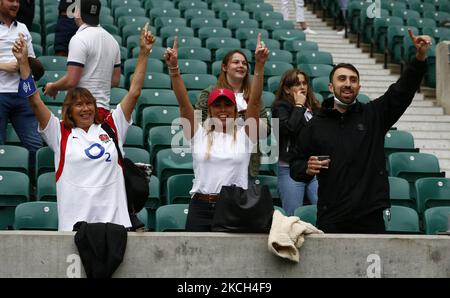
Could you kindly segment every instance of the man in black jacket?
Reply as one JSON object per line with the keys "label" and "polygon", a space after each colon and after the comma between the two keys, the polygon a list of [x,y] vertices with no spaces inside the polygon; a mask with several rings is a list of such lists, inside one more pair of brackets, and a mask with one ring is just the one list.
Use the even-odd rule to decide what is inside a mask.
{"label": "man in black jacket", "polygon": [[[388,176],[385,166],[384,147],[384,138],[391,125],[395,124],[411,103],[426,71],[426,53],[431,44],[431,38],[427,36],[415,36],[409,31],[410,36],[417,50],[416,57],[406,69],[397,82],[391,85],[385,94],[367,104],[362,104],[356,100],[360,88],[358,71],[352,64],[340,64],[334,67],[330,75],[329,90],[335,95],[323,102],[321,110],[308,124],[299,137],[300,142],[295,147],[295,156],[290,165],[290,175],[294,180],[307,182],[316,174],[319,182],[317,224],[320,229],[329,233],[385,233],[383,210],[390,207]],[[318,160],[321,155],[329,156],[328,160]]]}

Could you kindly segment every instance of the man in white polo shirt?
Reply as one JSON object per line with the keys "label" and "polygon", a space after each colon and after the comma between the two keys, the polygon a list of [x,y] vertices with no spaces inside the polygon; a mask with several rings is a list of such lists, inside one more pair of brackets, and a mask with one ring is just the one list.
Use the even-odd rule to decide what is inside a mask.
{"label": "man in white polo shirt", "polygon": [[28,46],[28,53],[29,57],[35,57],[31,36],[25,24],[16,21],[16,16],[19,9],[19,0],[0,0],[0,145],[5,143],[6,139],[6,128],[9,119],[14,128],[24,147],[29,150],[29,156],[30,166],[34,167],[35,153],[42,145],[42,140],[37,130],[37,122],[34,114],[28,102],[27,98],[20,97],[18,94],[19,78],[20,80],[18,63],[12,52],[12,48],[15,42],[19,37],[19,33],[23,34]]}
{"label": "man in white polo shirt", "polygon": [[120,49],[119,45],[112,35],[110,34],[99,25],[99,20],[101,5],[99,0],[81,0],[79,6],[75,11],[75,21],[79,28],[77,32],[70,41],[67,63],[67,74],[59,80],[55,82],[46,84],[44,94],[55,97],[59,90],[66,90],[76,87],[83,87],[89,90],[96,99],[100,117],[102,121],[109,113],[109,107],[111,87],[115,87],[119,85],[121,69],[120,68]]}

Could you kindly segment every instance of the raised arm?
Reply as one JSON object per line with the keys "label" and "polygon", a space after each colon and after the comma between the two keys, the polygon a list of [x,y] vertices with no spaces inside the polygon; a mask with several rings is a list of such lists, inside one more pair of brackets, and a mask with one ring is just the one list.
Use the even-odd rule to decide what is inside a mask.
{"label": "raised arm", "polygon": [[[257,132],[259,129],[259,119],[261,103],[261,100],[264,82],[264,65],[268,57],[269,51],[261,41],[261,36],[262,35],[258,34],[256,47],[255,54],[255,64],[254,75],[252,80],[250,94],[247,108],[245,116],[246,120],[253,119],[256,126]],[[251,129],[247,124],[245,128],[247,134],[252,141],[256,142],[258,137],[256,133],[251,133]]]}
{"label": "raised arm", "polygon": [[[23,34],[19,33],[19,39],[15,43],[12,50],[14,55],[19,63],[20,73],[21,80],[27,80],[31,74],[31,70],[28,61],[28,50],[26,42],[24,38]],[[35,91],[32,95],[28,97],[30,105],[36,117],[39,124],[40,129],[45,129],[50,119],[51,115],[50,111],[40,97],[39,92]],[[35,85],[34,81],[32,80],[28,83]],[[23,86],[20,84],[19,88]]]}
{"label": "raised arm", "polygon": [[167,66],[169,70],[169,74],[171,78],[172,88],[179,104],[180,114],[182,121],[183,129],[185,137],[188,139],[192,138],[197,128],[194,124],[194,109],[189,99],[187,91],[183,80],[181,76],[179,71],[178,60],[178,39],[176,36],[174,39],[173,47],[167,49],[164,55]]}
{"label": "raised arm", "polygon": [[151,32],[147,30],[149,25],[147,22],[141,32],[140,39],[140,48],[139,55],[129,90],[125,96],[120,103],[120,105],[127,121],[130,121],[133,110],[141,93],[144,81],[148,60],[152,47],[154,43],[155,39]]}

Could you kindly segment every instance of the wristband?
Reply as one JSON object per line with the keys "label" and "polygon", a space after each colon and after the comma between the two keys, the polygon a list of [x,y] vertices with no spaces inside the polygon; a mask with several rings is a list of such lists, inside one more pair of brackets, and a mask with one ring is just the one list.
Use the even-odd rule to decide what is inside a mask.
{"label": "wristband", "polygon": [[19,84],[18,91],[18,95],[25,98],[30,96],[34,94],[37,90],[36,91],[36,86],[33,78],[31,74],[30,74],[26,80],[25,78],[25,80],[21,78]]}

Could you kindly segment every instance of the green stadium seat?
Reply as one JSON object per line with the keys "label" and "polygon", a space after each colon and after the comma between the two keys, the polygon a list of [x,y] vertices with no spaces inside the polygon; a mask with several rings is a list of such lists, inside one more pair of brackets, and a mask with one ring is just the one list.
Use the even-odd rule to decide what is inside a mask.
{"label": "green stadium seat", "polygon": [[58,118],[61,120],[62,120],[62,107],[60,106],[47,106],[52,113]]}
{"label": "green stadium seat", "polygon": [[419,34],[423,35],[423,29],[426,28],[433,28],[437,27],[436,24],[435,20],[430,18],[419,18],[421,19],[408,18],[406,23],[408,26],[412,26],[417,28],[419,30]]}
{"label": "green stadium seat", "polygon": [[269,38],[269,34],[267,30],[258,28],[238,28],[235,33],[235,37],[240,40],[243,41],[247,40],[252,39],[256,40],[259,33],[260,35],[261,33],[261,38],[262,40],[267,39]]}
{"label": "green stadium seat", "polygon": [[248,19],[236,17],[232,17],[232,18],[227,19],[226,24],[226,28],[230,29],[234,32],[236,30],[240,28],[258,28],[259,25],[257,20],[252,19]]}
{"label": "green stadium seat", "polygon": [[115,106],[120,103],[123,98],[125,97],[128,92],[128,90],[123,88],[113,87],[115,88],[111,88],[110,100],[110,104]]}
{"label": "green stadium seat", "polygon": [[158,207],[161,206],[160,194],[159,185],[159,178],[154,175],[153,174],[150,178],[149,185],[149,196],[145,204],[145,209],[147,210],[148,216],[148,228],[154,230],[155,228],[155,214]]}
{"label": "green stadium seat", "polygon": [[156,226],[155,230],[158,232],[171,231],[184,231],[185,229],[186,222],[189,206],[188,204],[174,204],[172,205],[167,205],[159,207],[156,211]]}
{"label": "green stadium seat", "polygon": [[303,31],[295,29],[277,29],[272,32],[271,37],[272,35],[272,39],[281,41],[298,40],[305,40],[306,38],[305,34]]}
{"label": "green stadium seat", "polygon": [[[199,38],[193,37],[182,36],[178,36],[178,46],[179,48],[184,47],[202,47],[202,42]],[[168,47],[172,47],[174,39],[174,36],[172,36],[167,38],[166,43]]]}
{"label": "green stadium seat", "polygon": [[19,204],[16,208],[15,211],[14,229],[19,230],[45,230],[54,231],[58,230],[58,221],[57,202],[49,202],[41,201],[39,202],[27,202]]}
{"label": "green stadium seat", "polygon": [[250,19],[249,13],[245,11],[237,10],[222,10],[224,11],[220,11],[219,16],[220,19],[226,22],[228,20],[232,18],[243,19]]}
{"label": "green stadium seat", "polygon": [[419,213],[424,212],[427,208],[446,206],[450,206],[450,178],[438,178],[428,177],[426,178],[420,178],[416,180],[415,185],[416,195],[417,209]]}
{"label": "green stadium seat", "polygon": [[39,201],[51,201],[56,202],[57,198],[56,183],[55,172],[48,172],[40,175],[37,179],[36,196],[36,200]]}
{"label": "green stadium seat", "polygon": [[450,230],[450,228],[448,225],[448,219],[450,212],[450,206],[444,206],[442,207],[436,207],[425,210],[424,215],[424,220],[423,220],[425,232],[428,235],[435,235],[441,232],[445,232]]}
{"label": "green stadium seat", "polygon": [[[162,61],[154,58],[148,58],[148,62],[146,70],[147,73],[151,72],[156,73],[163,73],[164,69],[164,65]],[[135,68],[138,60],[138,58],[130,58],[125,61],[124,66],[124,72],[123,72],[129,83],[132,81],[129,79],[131,74],[134,73]]]}
{"label": "green stadium seat", "polygon": [[202,90],[210,86],[211,85],[215,85],[217,80],[218,79],[214,76],[209,74],[183,74],[181,75],[184,81],[185,85],[188,90]]}
{"label": "green stadium seat", "polygon": [[54,82],[60,79],[66,74],[66,70],[61,70],[63,71],[45,71],[44,75],[42,77],[37,83],[38,87],[40,87],[44,86],[49,82]]}
{"label": "green stadium seat", "polygon": [[269,92],[276,93],[278,89],[281,78],[281,75],[275,75],[277,76],[272,76],[267,79],[267,91]]}
{"label": "green stadium seat", "polygon": [[180,69],[180,73],[183,74],[207,74],[207,65],[204,61],[192,59],[178,59],[178,64]]}
{"label": "green stadium seat", "polygon": [[369,103],[371,100],[369,96],[362,93],[359,93],[357,96],[357,100],[362,103],[365,104]]}
{"label": "green stadium seat", "polygon": [[[124,7],[119,7],[114,10],[114,17],[117,22],[118,26],[121,27],[125,24],[123,20],[121,19],[124,17],[128,18],[129,17],[145,17],[146,15],[146,11],[144,8],[140,7],[134,7],[126,6]],[[148,20],[149,22],[150,24],[150,20]]]}
{"label": "green stadium seat", "polygon": [[403,43],[404,39],[409,38],[408,29],[411,29],[415,35],[419,35],[418,29],[414,27],[408,26],[393,26],[388,28],[387,33],[388,48],[390,53],[391,58],[394,63],[401,63],[401,50]]}
{"label": "green stadium seat", "polygon": [[296,208],[293,215],[299,217],[301,221],[307,222],[315,226],[316,226],[317,214],[317,206],[315,205],[306,205],[308,206],[303,206]]}
{"label": "green stadium seat", "polygon": [[29,166],[28,161],[29,163],[29,153],[27,149],[23,147],[19,146],[9,145],[0,145],[0,170],[16,171],[24,173],[28,175]]}
{"label": "green stadium seat", "polygon": [[404,178],[409,182],[410,188],[410,195],[412,198],[416,198],[415,187],[414,183],[418,178],[433,177],[443,177],[444,173],[440,172],[439,161],[435,155],[426,153],[404,152],[393,152],[388,157],[388,163],[389,175]]}
{"label": "green stadium seat", "polygon": [[149,164],[150,160],[149,153],[144,149],[140,148],[128,147],[124,147],[124,157],[128,158],[134,162],[135,163],[140,163]]}
{"label": "green stadium seat", "polygon": [[55,33],[50,33],[48,34],[47,34],[45,39],[46,45],[46,46],[53,45],[54,43],[55,37]]}
{"label": "green stadium seat", "polygon": [[312,80],[313,90],[318,93],[324,98],[322,99],[326,99],[331,96],[331,93],[328,88],[329,82],[329,78],[328,76],[325,76],[321,77],[317,77]]}
{"label": "green stadium seat", "polygon": [[275,96],[273,92],[263,91],[262,96],[262,100],[264,107],[269,108],[271,107],[275,99]]}
{"label": "green stadium seat", "polygon": [[144,208],[136,214],[137,218],[144,224],[144,230],[149,230],[150,226],[149,225],[149,216],[148,212],[146,208]]}
{"label": "green stadium seat", "polygon": [[225,47],[223,48],[218,48],[215,53],[215,57],[216,61],[220,61],[220,63],[223,59],[228,53],[229,52],[235,50],[240,50],[246,57],[249,62],[252,61],[252,53],[250,50],[241,48],[235,48]]}
{"label": "green stadium seat", "polygon": [[277,29],[287,29],[292,30],[295,28],[294,24],[295,23],[291,21],[287,21],[276,19],[270,19],[262,21],[262,28],[271,32]]}
{"label": "green stadium seat", "polygon": [[258,22],[262,22],[266,20],[272,19],[279,20],[283,20],[283,16],[280,12],[270,11],[255,11],[254,14],[254,19],[258,21]]}
{"label": "green stadium seat", "polygon": [[191,197],[189,193],[193,186],[194,174],[179,174],[171,176],[167,180],[167,188],[166,190],[167,204],[189,204]]}
{"label": "green stadium seat", "polygon": [[129,147],[144,148],[143,139],[143,133],[142,129],[138,126],[133,125],[129,127],[124,144],[125,147]]}
{"label": "green stadium seat", "polygon": [[213,3],[212,2],[211,9],[214,11],[219,14],[220,14],[220,11],[233,10],[241,10],[241,5],[237,3],[231,2],[227,2],[217,1]]}
{"label": "green stadium seat", "polygon": [[195,106],[195,104],[196,104],[201,92],[201,90],[189,90],[188,93],[189,99],[192,105]]}
{"label": "green stadium seat", "polygon": [[402,178],[390,176],[388,178],[389,183],[390,199],[392,205],[395,205],[409,207],[417,210],[415,201],[410,197],[410,187],[408,181]]}
{"label": "green stadium seat", "polygon": [[428,3],[414,3],[408,8],[411,10],[413,10],[418,12],[423,16],[425,12],[435,12],[436,10],[436,8],[434,4]]}
{"label": "green stadium seat", "polygon": [[158,8],[154,8],[148,11],[148,14],[152,22],[152,25],[155,25],[155,20],[156,18],[165,17],[174,17],[178,18],[181,17],[181,14],[179,10],[174,8],[166,8],[156,7]]}
{"label": "green stadium seat", "polygon": [[43,54],[43,49],[41,45],[39,44],[37,44],[33,42],[32,44],[34,52],[35,52],[35,56],[38,57],[42,56]]}
{"label": "green stadium seat", "polygon": [[445,12],[441,11],[437,11],[431,12],[433,11],[427,11],[426,13],[425,11],[423,17],[432,19],[435,21],[436,25],[435,27],[439,26],[441,23],[442,22],[446,20],[450,20],[450,13]]}
{"label": "green stadium seat", "polygon": [[155,159],[157,154],[161,149],[165,149],[182,146],[183,142],[187,142],[184,137],[183,132],[181,126],[177,125],[166,125],[153,127],[149,130],[147,144],[149,149],[151,164],[155,164]]}
{"label": "green stadium seat", "polygon": [[194,18],[200,18],[198,17],[205,18],[215,18],[215,12],[211,10],[207,9],[202,9],[193,8],[185,10],[184,14],[184,18],[187,20],[187,24],[190,25],[190,21]]}
{"label": "green stadium seat", "polygon": [[385,40],[387,37],[387,31],[388,27],[395,26],[399,26],[403,25],[403,19],[400,17],[390,16],[392,17],[382,18],[375,18],[374,20],[373,29],[374,27],[374,32],[371,43],[372,48],[380,50],[378,51],[380,52],[384,52],[386,44],[385,45]]}
{"label": "green stadium seat", "polygon": [[211,37],[207,39],[206,38],[205,44],[207,49],[214,50],[224,47],[241,48],[241,42],[237,39],[233,38],[215,37]]}
{"label": "green stadium seat", "polygon": [[54,152],[47,146],[48,147],[43,147],[39,149],[36,153],[36,160],[35,175],[36,179],[42,174],[48,172],[55,172],[54,156]]}
{"label": "green stadium seat", "polygon": [[[193,29],[188,27],[170,26],[165,26],[160,29],[160,36],[163,40],[163,45],[165,40],[169,37],[178,36],[190,37],[194,37],[194,33]],[[171,44],[167,44],[167,46],[171,46]]]}
{"label": "green stadium seat", "polygon": [[318,45],[317,43],[312,41],[298,40],[285,40],[283,44],[283,49],[289,51],[293,52],[312,51],[317,51],[319,50]]}
{"label": "green stadium seat", "polygon": [[[159,46],[154,46],[153,45],[152,50],[150,57],[156,59],[160,60],[164,60],[164,55],[166,48]],[[137,58],[139,54],[140,48],[141,47],[137,46],[132,49],[132,58]]]}
{"label": "green stadium seat", "polygon": [[148,72],[150,73],[146,73],[143,88],[146,89],[170,89],[171,87],[171,83],[169,75],[162,73]]}
{"label": "green stadium seat", "polygon": [[252,17],[255,13],[256,12],[270,12],[274,10],[272,5],[267,3],[247,3],[245,4],[244,5],[244,11],[246,11],[250,13],[250,17]]}
{"label": "green stadium seat", "polygon": [[113,35],[119,35],[120,33],[120,31],[118,27],[112,24],[102,24],[101,26],[109,33]]}
{"label": "green stadium seat", "polygon": [[113,13],[114,13],[117,8],[124,7],[141,7],[141,2],[138,0],[110,0],[110,7]]}
{"label": "green stadium seat", "polygon": [[108,24],[113,25],[114,23],[114,18],[110,15],[102,14],[101,12],[99,21],[102,26]]}
{"label": "green stadium seat", "polygon": [[178,8],[181,12],[183,17],[184,10],[185,11],[189,9],[208,9],[208,5],[206,2],[200,1],[195,1],[183,0],[178,4]]}
{"label": "green stadium seat", "polygon": [[143,128],[144,136],[144,141],[148,133],[148,132],[152,127],[164,125],[172,125],[174,120],[179,119],[180,115],[179,108],[174,106],[151,106],[143,109],[142,114],[142,123],[141,127]]}
{"label": "green stadium seat", "polygon": [[38,58],[42,65],[46,72],[47,71],[66,71],[67,57],[59,56],[41,56]]}
{"label": "green stadium seat", "polygon": [[296,55],[296,62],[299,64],[324,64],[333,65],[333,59],[331,53],[323,51],[301,51],[303,52],[298,52]]}
{"label": "green stadium seat", "polygon": [[[181,59],[194,59],[203,61],[207,62],[211,61],[211,51],[208,49],[200,47],[183,47],[178,49],[178,58]],[[153,51],[152,54],[153,56]]]}
{"label": "green stadium seat", "polygon": [[202,17],[198,18],[193,18],[191,21],[190,27],[193,29],[195,34],[199,29],[203,28],[212,27],[220,28],[223,27],[223,23],[222,20],[214,18],[205,18]]}
{"label": "green stadium seat", "polygon": [[420,234],[419,223],[419,217],[417,213],[414,209],[402,206],[391,206],[391,208],[383,212],[384,219],[386,231],[387,233],[398,234]]}
{"label": "green stadium seat", "polygon": [[41,34],[36,32],[30,32],[31,36],[32,40],[31,38],[33,44],[39,44],[39,46],[42,42]]}
{"label": "green stadium seat", "polygon": [[205,40],[211,37],[221,37],[230,38],[232,37],[232,33],[230,29],[221,27],[206,27],[198,30],[198,36],[201,40]]}
{"label": "green stadium seat", "polygon": [[333,68],[334,67],[328,64],[298,64],[297,68],[305,72],[309,78],[311,80],[317,77],[328,77],[331,72]]}
{"label": "green stadium seat", "polygon": [[159,17],[155,19],[154,25],[156,29],[156,34],[160,35],[160,30],[162,27],[169,26],[174,26],[185,27],[187,26],[186,21],[184,18],[176,17]]}
{"label": "green stadium seat", "polygon": [[421,16],[419,12],[413,10],[395,9],[392,12],[392,16],[394,16],[402,18],[404,22],[405,23],[408,18],[414,18],[418,19],[422,17]]}
{"label": "green stadium seat", "polygon": [[[280,49],[280,43],[278,40],[270,39],[265,39],[263,40],[267,48],[271,50],[276,49]],[[252,39],[245,41],[245,48],[251,51],[255,51],[256,47],[257,40],[255,39]]]}
{"label": "green stadium seat", "polygon": [[[125,42],[127,40],[129,36],[135,35],[139,35],[140,36],[142,30],[147,22],[150,20],[146,17],[140,16],[141,17],[125,16],[120,18],[119,23],[119,27],[121,32],[122,32],[121,36]],[[149,26],[148,30],[155,34],[156,34],[156,29],[157,28]],[[129,48],[128,44],[126,48]]]}
{"label": "green stadium seat", "polygon": [[415,148],[414,142],[414,138],[412,134],[406,131],[398,130],[391,130],[386,133],[385,138],[384,148],[386,159],[392,152],[418,152],[419,150]]}
{"label": "green stadium seat", "polygon": [[144,8],[147,10],[149,10],[153,8],[174,8],[174,2],[167,0],[145,0],[144,3]]}
{"label": "green stadium seat", "polygon": [[136,111],[138,115],[138,124],[141,120],[140,114],[141,115],[144,108],[150,106],[178,106],[178,102],[173,91],[174,90],[160,89],[143,89],[137,103],[136,107]]}
{"label": "green stadium seat", "polygon": [[160,190],[166,190],[166,183],[168,178],[176,174],[193,173],[192,157],[192,153],[187,153],[184,149],[176,150],[171,148],[167,149],[162,149],[157,152],[156,157],[156,161],[155,165],[157,177],[159,178],[160,182]]}
{"label": "green stadium seat", "polygon": [[0,229],[6,229],[14,224],[14,211],[16,206],[21,203],[28,201],[30,196],[30,183],[28,175],[20,172],[10,171],[6,171],[0,170]]}
{"label": "green stadium seat", "polygon": [[450,40],[450,28],[439,27],[437,28],[425,28],[423,29],[424,33],[425,34],[429,35],[435,39],[436,43],[437,43],[441,42],[439,41]]}

